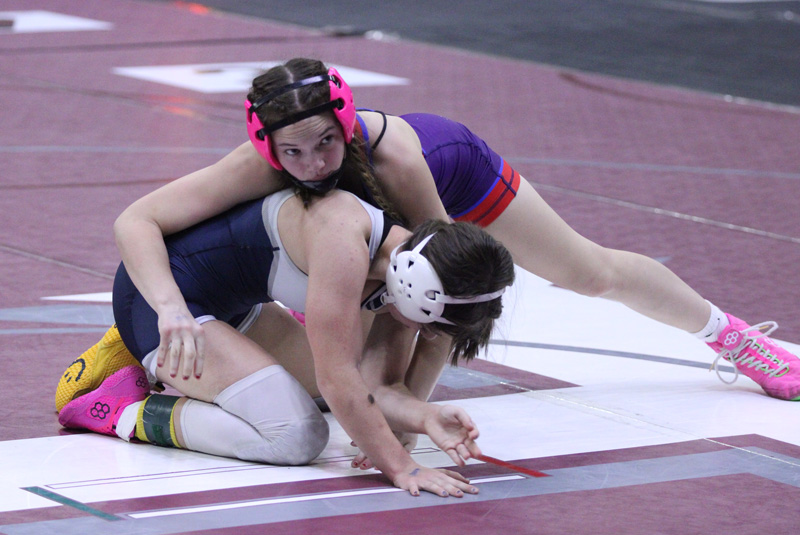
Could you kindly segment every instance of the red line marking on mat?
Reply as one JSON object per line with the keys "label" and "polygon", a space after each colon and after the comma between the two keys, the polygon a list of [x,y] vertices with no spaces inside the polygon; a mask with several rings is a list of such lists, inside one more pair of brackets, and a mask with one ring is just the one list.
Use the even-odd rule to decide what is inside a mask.
{"label": "red line marking on mat", "polygon": [[499,459],[484,455],[480,455],[476,459],[499,466],[534,477],[550,477],[550,475],[542,472],[525,468]]}

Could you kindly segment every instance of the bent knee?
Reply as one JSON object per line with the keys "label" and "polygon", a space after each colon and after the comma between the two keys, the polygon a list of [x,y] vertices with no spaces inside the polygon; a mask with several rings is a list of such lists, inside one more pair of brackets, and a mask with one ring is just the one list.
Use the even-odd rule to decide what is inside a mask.
{"label": "bent knee", "polygon": [[308,464],[322,452],[328,443],[330,433],[328,423],[320,412],[304,418],[285,422],[273,426],[267,430],[260,430],[262,440],[257,444],[252,444],[248,447],[239,451],[237,456],[241,459],[277,465],[301,465]]}
{"label": "bent knee", "polygon": [[329,438],[329,426],[323,415],[319,413],[311,417],[298,421],[291,422],[288,429],[283,433],[282,464],[293,465],[300,465],[307,464],[319,456],[327,445]]}

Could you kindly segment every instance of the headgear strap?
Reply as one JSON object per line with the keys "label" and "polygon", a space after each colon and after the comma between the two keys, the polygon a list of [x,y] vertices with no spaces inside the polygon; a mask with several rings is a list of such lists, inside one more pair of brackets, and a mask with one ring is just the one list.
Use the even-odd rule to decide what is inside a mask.
{"label": "headgear strap", "polygon": [[[280,171],[283,167],[273,152],[269,134],[278,129],[295,123],[328,110],[333,110],[334,115],[341,126],[346,144],[350,143],[353,137],[356,120],[356,110],[354,105],[352,91],[335,68],[330,68],[327,74],[314,76],[291,83],[273,90],[253,103],[247,98],[245,104],[247,112],[247,127],[249,138],[259,154],[265,158],[274,168]],[[330,91],[330,101],[306,110],[299,112],[265,127],[257,116],[256,109],[284,93],[298,89],[305,86],[319,83],[327,83]]]}
{"label": "headgear strap", "polygon": [[261,98],[251,105],[251,112],[255,112],[256,109],[262,105],[287,92],[309,85],[322,82],[331,81],[338,84],[338,80],[329,74],[327,75],[321,75],[308,78],[277,88]]}

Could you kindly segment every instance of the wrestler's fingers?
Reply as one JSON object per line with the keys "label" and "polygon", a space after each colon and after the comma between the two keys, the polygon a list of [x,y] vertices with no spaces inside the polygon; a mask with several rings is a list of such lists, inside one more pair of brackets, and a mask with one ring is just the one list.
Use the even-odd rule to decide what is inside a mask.
{"label": "wrestler's fingers", "polygon": [[181,344],[182,349],[181,364],[181,371],[183,380],[188,380],[194,369],[196,361],[196,351],[195,342],[192,338],[187,336],[182,339]]}
{"label": "wrestler's fingers", "polygon": [[476,458],[480,456],[482,453],[477,443],[471,440],[468,440],[463,443],[457,445],[456,448],[460,456],[464,459]]}
{"label": "wrestler's fingers", "polygon": [[445,469],[441,469],[440,471],[451,478],[455,479],[463,483],[469,483],[469,479],[468,479],[460,473]]}
{"label": "wrestler's fingers", "polygon": [[460,455],[456,448],[450,448],[444,451],[457,466],[461,467],[465,466],[464,460]]}
{"label": "wrestler's fingers", "polygon": [[169,344],[167,350],[167,359],[169,366],[168,368],[170,377],[176,377],[179,372],[182,349],[182,345],[179,339],[173,339]]}
{"label": "wrestler's fingers", "polygon": [[[463,493],[476,494],[478,493],[478,489],[469,483],[469,481],[462,477],[457,479],[451,479],[442,484],[443,489],[449,493],[447,494],[457,497],[463,497]],[[452,476],[452,472],[447,474]]]}
{"label": "wrestler's fingers", "polygon": [[168,343],[165,339],[162,339],[159,345],[157,355],[157,363],[158,367],[163,367],[165,363],[167,357]]}
{"label": "wrestler's fingers", "polygon": [[204,368],[206,343],[204,333],[201,331],[199,335],[195,337],[196,351],[195,372],[195,376],[199,379],[202,375]]}

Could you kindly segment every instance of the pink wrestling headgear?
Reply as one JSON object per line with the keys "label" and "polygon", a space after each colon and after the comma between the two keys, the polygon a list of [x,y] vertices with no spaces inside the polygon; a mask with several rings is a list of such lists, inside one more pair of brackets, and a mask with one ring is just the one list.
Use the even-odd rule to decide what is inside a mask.
{"label": "pink wrestling headgear", "polygon": [[[327,75],[320,75],[304,79],[279,88],[252,103],[247,98],[245,105],[247,112],[247,128],[250,140],[258,152],[277,170],[283,169],[273,151],[269,134],[279,129],[331,109],[341,125],[346,143],[350,143],[352,139],[356,120],[356,110],[354,104],[352,91],[335,68],[330,68]],[[299,112],[265,127],[255,113],[258,108],[282,94],[308,85],[328,82],[330,89],[330,102]]]}
{"label": "pink wrestling headgear", "polygon": [[464,304],[490,301],[499,297],[505,292],[505,288],[490,293],[469,297],[454,297],[445,294],[440,278],[433,267],[421,251],[434,234],[431,234],[418,243],[411,251],[398,252],[399,246],[392,251],[386,274],[386,292],[381,297],[382,304],[393,304],[404,317],[421,324],[437,322],[453,325],[453,323],[441,316],[446,304]]}

